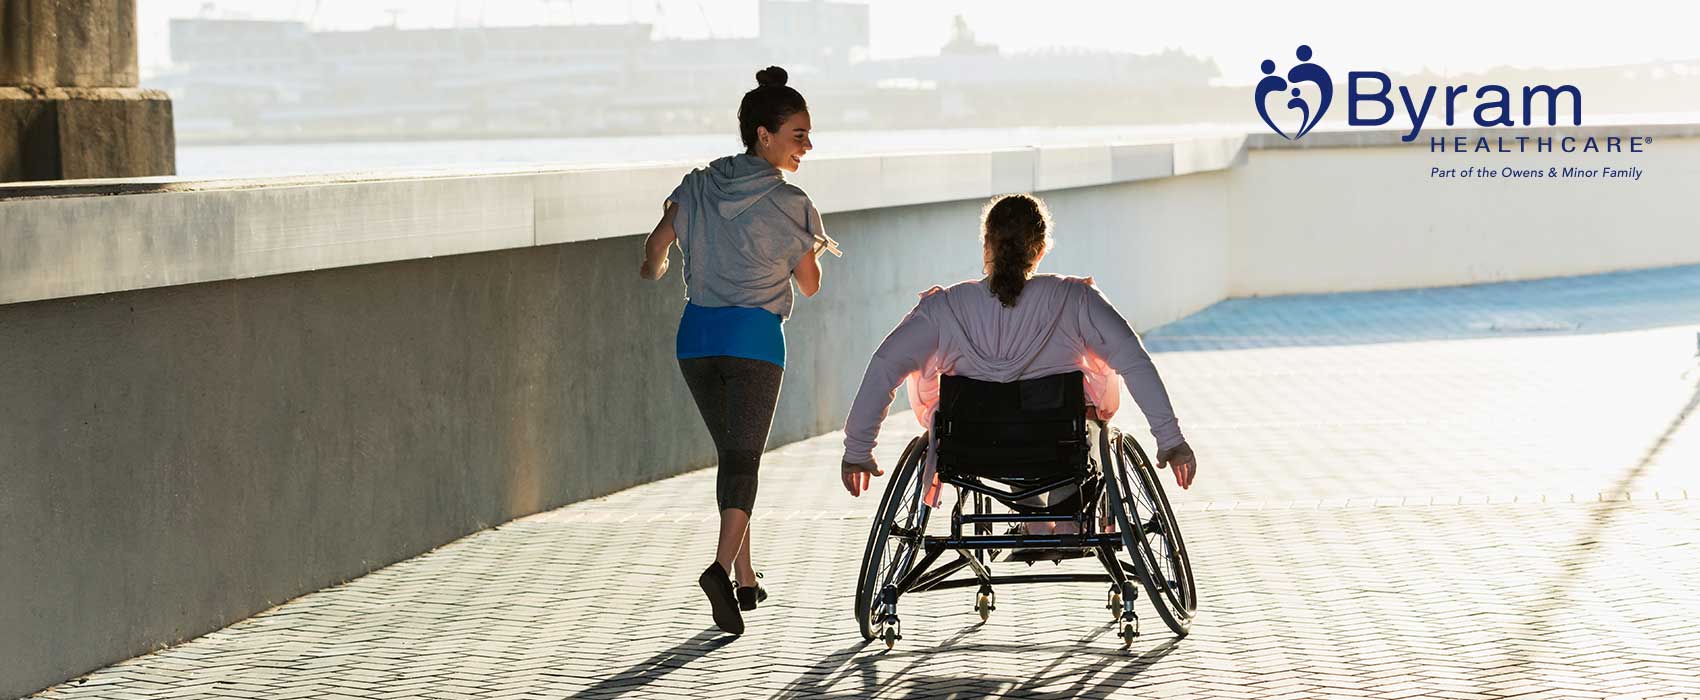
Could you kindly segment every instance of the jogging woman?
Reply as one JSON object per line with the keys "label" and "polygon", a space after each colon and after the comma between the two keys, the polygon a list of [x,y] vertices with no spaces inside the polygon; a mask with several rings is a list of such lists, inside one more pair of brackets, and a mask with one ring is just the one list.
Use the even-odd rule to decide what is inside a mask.
{"label": "jogging woman", "polygon": [[646,241],[641,276],[658,280],[667,271],[670,246],[676,242],[681,251],[687,302],[675,341],[680,368],[718,452],[717,498],[720,516],[719,535],[714,560],[698,578],[719,629],[735,635],[745,631],[741,610],[752,610],[766,597],[752,563],[749,522],[757,491],[758,473],[780,391],[786,353],[783,324],[793,309],[793,279],[804,296],[813,296],[821,289],[820,253],[835,246],[825,233],[819,212],[802,189],[785,181],[783,173],[797,171],[811,147],[809,108],[800,93],[786,85],[787,73],[779,66],[757,72],[758,86],[744,94],[738,113],[743,152],[718,159],[686,175],[666,201],[664,215]]}

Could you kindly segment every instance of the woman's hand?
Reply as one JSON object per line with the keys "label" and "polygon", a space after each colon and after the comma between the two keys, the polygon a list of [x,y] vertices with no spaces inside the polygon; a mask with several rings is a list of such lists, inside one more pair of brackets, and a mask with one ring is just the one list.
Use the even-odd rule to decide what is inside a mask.
{"label": "woman's hand", "polygon": [[1183,442],[1175,447],[1160,451],[1157,457],[1158,468],[1172,468],[1177,482],[1183,489],[1188,489],[1194,478],[1197,468],[1195,455],[1187,443]]}
{"label": "woman's hand", "polygon": [[870,489],[873,477],[883,475],[875,460],[870,456],[867,462],[861,463],[842,461],[841,468],[841,476],[844,487],[853,496],[859,497],[860,493]]}
{"label": "woman's hand", "polygon": [[660,260],[658,270],[656,263],[646,256],[640,265],[640,277],[647,280],[658,280],[664,275],[668,267],[668,261],[665,257]]}

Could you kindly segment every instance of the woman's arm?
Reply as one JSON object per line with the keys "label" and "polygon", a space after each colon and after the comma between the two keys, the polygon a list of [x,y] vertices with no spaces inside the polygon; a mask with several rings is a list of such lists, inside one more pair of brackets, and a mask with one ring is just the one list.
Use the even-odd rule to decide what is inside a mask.
{"label": "woman's arm", "polygon": [[677,238],[673,222],[677,209],[677,203],[669,201],[660,220],[652,232],[646,237],[644,258],[640,268],[640,276],[649,280],[657,280],[664,276],[669,266],[669,248]]}
{"label": "woman's arm", "polygon": [[870,360],[846,421],[844,462],[855,464],[869,463],[881,424],[887,414],[896,389],[911,372],[918,371],[937,350],[939,334],[935,325],[918,304],[886,337]]}
{"label": "woman's arm", "polygon": [[1156,367],[1137,334],[1122,315],[1115,309],[1095,286],[1088,285],[1082,297],[1081,330],[1085,344],[1126,380],[1129,391],[1145,416],[1162,450],[1185,441],[1165,387]]}
{"label": "woman's arm", "polygon": [[1088,348],[1102,358],[1126,380],[1129,391],[1145,416],[1158,443],[1157,466],[1172,466],[1179,485],[1188,489],[1196,470],[1196,460],[1183,435],[1166,389],[1155,365],[1136,332],[1094,285],[1088,285],[1082,301],[1081,330]]}
{"label": "woman's arm", "polygon": [[818,293],[821,287],[822,279],[822,272],[818,258],[823,249],[819,248],[812,248],[793,271],[800,292],[806,297],[811,297]]}

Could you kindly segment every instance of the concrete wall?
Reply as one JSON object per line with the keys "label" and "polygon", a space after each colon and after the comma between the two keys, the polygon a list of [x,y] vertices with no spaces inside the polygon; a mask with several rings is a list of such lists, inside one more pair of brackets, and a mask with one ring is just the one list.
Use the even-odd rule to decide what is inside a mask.
{"label": "concrete wall", "polygon": [[[711,464],[713,449],[671,355],[683,289],[677,271],[658,284],[636,278],[641,239],[627,236],[0,305],[0,528],[0,697],[22,694],[99,666],[213,630],[298,595],[350,578],[506,520]],[[978,198],[827,214],[826,225],[852,254],[827,261],[825,292],[800,302],[787,331],[792,353],[772,445],[839,428],[869,354],[925,287],[978,276]],[[1228,227],[1223,207],[1200,218],[1191,205],[1224,197],[1229,177],[1214,173],[1047,192],[1056,216],[1059,245],[1046,270],[1093,274],[1129,315],[1150,325],[1199,309],[1224,294]],[[74,236],[78,219],[163,224],[185,209],[236,229],[255,225],[230,198],[311,198],[285,189],[12,201],[13,222],[58,222],[61,235]],[[532,220],[532,209],[498,207],[523,179],[360,186],[346,204],[380,208],[396,194],[452,241],[456,231],[497,237]],[[89,235],[83,253],[91,262],[134,255],[143,260],[223,259],[207,250],[160,247],[171,235],[135,238]],[[311,232],[366,231],[352,246],[396,244],[329,207],[257,239],[304,252]],[[213,227],[196,239],[206,246],[226,239]],[[474,225],[466,203],[491,204]]]}
{"label": "concrete wall", "polygon": [[[1239,296],[1428,287],[1583,274],[1700,262],[1700,217],[1691,201],[1700,181],[1700,138],[1668,129],[1642,154],[1430,154],[1426,140],[1409,147],[1384,138],[1367,145],[1252,149],[1244,166],[1232,170],[1230,295]],[[1644,169],[1642,180],[1440,179],[1430,177],[1431,167],[1537,168],[1606,165]],[[1617,130],[1578,130],[1584,134],[1612,133]],[[1625,129],[1637,134],[1654,130]]]}

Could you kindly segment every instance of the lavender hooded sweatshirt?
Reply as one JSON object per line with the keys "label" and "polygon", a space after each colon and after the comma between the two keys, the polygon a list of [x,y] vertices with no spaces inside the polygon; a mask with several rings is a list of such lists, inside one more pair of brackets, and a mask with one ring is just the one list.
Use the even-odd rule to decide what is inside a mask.
{"label": "lavender hooded sweatshirt", "polygon": [[1173,447],[1185,441],[1159,373],[1136,333],[1089,279],[1043,274],[1028,280],[1014,308],[1004,308],[983,280],[963,282],[943,289],[934,286],[884,340],[871,359],[846,422],[844,461],[862,463],[869,459],[896,388],[908,375],[933,367],[940,373],[1003,383],[1090,368],[1092,357],[1101,359],[1127,382],[1129,391],[1148,421],[1160,450]]}

